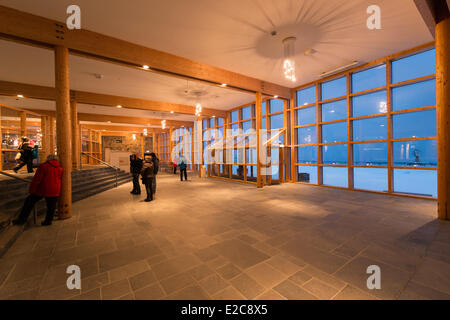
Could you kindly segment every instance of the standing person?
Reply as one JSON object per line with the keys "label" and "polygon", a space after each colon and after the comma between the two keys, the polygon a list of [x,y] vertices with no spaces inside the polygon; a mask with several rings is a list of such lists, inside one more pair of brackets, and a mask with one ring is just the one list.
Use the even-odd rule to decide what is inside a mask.
{"label": "standing person", "polygon": [[179,159],[178,165],[180,169],[180,180],[183,181],[183,174],[186,181],[187,181],[187,169],[186,160],[184,156],[181,156]]}
{"label": "standing person", "polygon": [[25,224],[31,211],[37,202],[43,198],[45,198],[47,207],[47,212],[45,220],[41,224],[45,226],[51,225],[56,207],[58,197],[60,196],[61,186],[61,182],[63,171],[58,161],[57,155],[49,155],[46,162],[39,166],[31,182],[29,189],[29,195],[26,199],[18,218],[12,221],[14,225],[21,225]]}
{"label": "standing person", "polygon": [[159,159],[154,152],[150,153],[150,154],[152,157],[154,168],[154,176],[152,182],[152,184],[153,198],[156,192],[156,175],[158,174],[159,168]]}
{"label": "standing person", "polygon": [[32,147],[31,147],[29,142],[29,138],[25,137],[22,137],[22,141],[18,148],[20,151],[21,157],[20,155],[19,164],[12,170],[16,173],[17,173],[19,169],[26,165],[28,173],[33,173],[33,158]]}
{"label": "standing person", "polygon": [[176,174],[177,169],[177,165],[176,160],[173,160],[173,173]]}
{"label": "standing person", "polygon": [[132,174],[133,178],[133,190],[129,193],[138,195],[141,194],[141,190],[139,182],[139,178],[143,165],[143,160],[139,158],[136,154],[132,154],[130,157],[130,173]]}
{"label": "standing person", "polygon": [[153,160],[151,155],[145,155],[144,158],[144,162],[143,166],[141,170],[142,179],[142,183],[146,186],[147,197],[144,201],[149,202],[153,200],[153,193],[152,186],[153,188],[154,169]]}

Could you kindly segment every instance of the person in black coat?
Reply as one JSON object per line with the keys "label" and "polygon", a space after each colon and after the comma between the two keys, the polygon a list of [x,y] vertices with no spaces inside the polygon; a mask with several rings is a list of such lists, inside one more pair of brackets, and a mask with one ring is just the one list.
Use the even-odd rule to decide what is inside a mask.
{"label": "person in black coat", "polygon": [[19,164],[12,170],[17,173],[19,169],[26,165],[28,173],[33,173],[33,151],[32,153],[33,148],[30,145],[29,139],[26,137],[22,137],[22,142],[19,146],[19,148],[21,156],[19,160]]}
{"label": "person in black coat", "polygon": [[156,191],[156,176],[159,170],[159,159],[153,151],[150,155],[152,158],[154,169],[154,176],[152,180],[152,186],[153,198]]}
{"label": "person in black coat", "polygon": [[129,193],[138,195],[141,194],[141,190],[139,182],[139,176],[140,176],[143,165],[143,160],[139,158],[136,154],[132,154],[130,157],[130,173],[132,174],[133,178],[133,190]]}

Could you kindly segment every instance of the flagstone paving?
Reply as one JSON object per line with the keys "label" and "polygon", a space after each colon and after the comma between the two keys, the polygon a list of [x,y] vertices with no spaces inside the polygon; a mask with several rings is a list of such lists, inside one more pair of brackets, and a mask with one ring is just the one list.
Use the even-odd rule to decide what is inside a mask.
{"label": "flagstone paving", "polygon": [[[436,201],[422,200],[294,184],[286,184],[258,189],[251,185],[216,179],[200,179],[192,176],[189,182],[180,182],[177,176],[160,174],[155,202],[146,203],[143,196],[130,195],[131,183],[75,203],[71,220],[55,221],[51,227],[32,226],[25,231],[0,261],[0,299],[450,299],[450,223],[436,220]],[[68,276],[66,270],[69,265],[78,265],[81,270],[81,290],[68,290],[66,283]],[[367,285],[367,268],[372,264],[381,268],[381,289],[368,290]]]}

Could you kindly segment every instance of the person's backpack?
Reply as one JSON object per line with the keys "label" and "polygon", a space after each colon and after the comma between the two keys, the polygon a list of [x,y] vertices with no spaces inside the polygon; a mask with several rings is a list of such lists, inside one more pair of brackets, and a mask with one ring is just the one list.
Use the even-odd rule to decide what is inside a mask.
{"label": "person's backpack", "polygon": [[38,148],[36,148],[36,147],[32,149],[32,159],[37,159],[39,155]]}
{"label": "person's backpack", "polygon": [[184,161],[184,160],[179,164],[180,170],[182,170],[186,169],[186,163]]}

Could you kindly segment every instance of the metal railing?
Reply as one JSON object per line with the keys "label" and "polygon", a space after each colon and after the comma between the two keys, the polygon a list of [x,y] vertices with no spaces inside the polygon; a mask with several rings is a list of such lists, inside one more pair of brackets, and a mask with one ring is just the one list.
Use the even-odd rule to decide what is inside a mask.
{"label": "metal railing", "polygon": [[[21,178],[3,171],[0,171],[0,174],[14,179],[22,181],[27,183],[31,183],[31,181],[32,180],[28,179]],[[33,209],[33,217],[34,223],[36,226],[37,222],[37,209],[36,204]],[[12,218],[8,220],[8,225],[11,223],[12,219]],[[1,227],[3,227],[2,225]]]}
{"label": "metal railing", "polygon": [[[93,156],[87,153],[83,152],[81,152],[81,154],[86,156],[103,164],[114,169],[115,169],[116,176],[115,179],[115,187],[119,186],[118,185],[118,176],[121,169],[108,163]],[[80,167],[82,167],[82,160],[80,163]]]}

